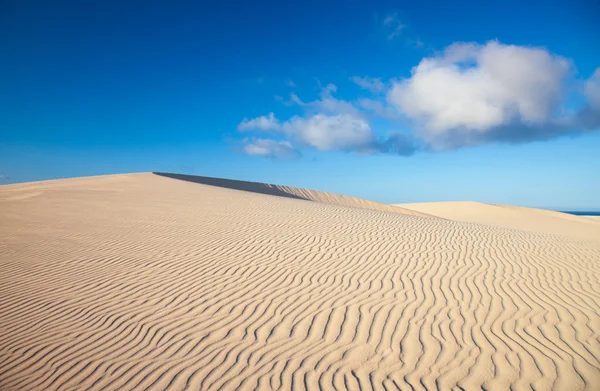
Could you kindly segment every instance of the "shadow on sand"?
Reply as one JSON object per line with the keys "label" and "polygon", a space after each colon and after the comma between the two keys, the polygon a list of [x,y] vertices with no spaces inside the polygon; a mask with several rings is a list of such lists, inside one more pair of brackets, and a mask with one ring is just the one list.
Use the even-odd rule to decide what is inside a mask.
{"label": "shadow on sand", "polygon": [[217,178],[198,176],[171,173],[153,172],[156,175],[174,179],[207,185],[258,193],[290,198],[307,200],[307,198],[300,197],[281,190],[278,186],[262,183],[241,181]]}

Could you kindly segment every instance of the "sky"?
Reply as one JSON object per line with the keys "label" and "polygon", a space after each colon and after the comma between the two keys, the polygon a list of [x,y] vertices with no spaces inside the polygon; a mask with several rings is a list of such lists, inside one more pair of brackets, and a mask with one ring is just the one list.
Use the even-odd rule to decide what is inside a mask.
{"label": "sky", "polygon": [[3,0],[0,7],[0,184],[103,174],[161,171],[273,183],[329,191],[390,203],[467,200],[566,210],[600,210],[600,4],[596,1],[501,2],[333,1],[53,1]]}

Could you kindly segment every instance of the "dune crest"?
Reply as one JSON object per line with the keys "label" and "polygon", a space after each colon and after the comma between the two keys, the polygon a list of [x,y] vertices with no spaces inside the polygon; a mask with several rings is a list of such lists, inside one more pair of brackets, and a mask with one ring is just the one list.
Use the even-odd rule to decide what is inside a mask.
{"label": "dune crest", "polygon": [[419,216],[428,216],[427,214],[393,205],[385,204],[358,198],[328,192],[278,185],[262,183],[216,178],[190,175],[154,172],[155,175],[206,185],[270,195],[299,199],[316,202],[329,204],[390,212]]}
{"label": "dune crest", "polygon": [[449,220],[367,208],[349,207],[339,202],[306,202],[305,197],[319,198],[314,193],[277,188],[290,196],[278,196],[190,182],[149,173],[53,181],[0,187],[0,390],[348,390],[596,390],[600,380],[600,242],[561,235]]}

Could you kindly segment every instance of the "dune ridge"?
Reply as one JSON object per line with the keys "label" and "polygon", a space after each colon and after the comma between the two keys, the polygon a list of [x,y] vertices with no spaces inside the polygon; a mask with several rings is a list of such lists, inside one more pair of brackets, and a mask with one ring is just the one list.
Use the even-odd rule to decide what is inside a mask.
{"label": "dune ridge", "polygon": [[349,196],[334,193],[280,185],[235,180],[198,176],[179,174],[155,172],[155,175],[206,185],[251,192],[292,198],[328,204],[383,211],[420,216],[430,216],[425,213],[401,207],[401,206],[385,204]]}
{"label": "dune ridge", "polygon": [[224,390],[245,389],[418,390],[595,390],[600,382],[600,242],[585,238],[401,213],[322,202],[305,202],[301,193],[288,197],[200,184],[151,174],[129,174],[0,187],[0,390]]}

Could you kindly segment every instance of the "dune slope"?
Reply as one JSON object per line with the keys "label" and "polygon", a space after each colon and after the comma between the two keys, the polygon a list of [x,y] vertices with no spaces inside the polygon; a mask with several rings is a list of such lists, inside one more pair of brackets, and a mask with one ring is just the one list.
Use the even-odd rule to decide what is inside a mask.
{"label": "dune slope", "polygon": [[595,390],[600,382],[600,243],[594,240],[318,202],[190,182],[151,174],[135,174],[53,181],[0,187],[0,390],[232,390],[236,389],[439,390]]}
{"label": "dune slope", "polygon": [[569,214],[539,209],[496,204],[489,204],[467,201],[462,202],[435,202],[404,204],[396,204],[396,206],[424,213],[430,215],[457,221],[475,223],[528,231],[536,233],[545,233],[566,236],[577,239],[594,240],[600,240],[600,226],[594,224],[594,220],[587,216],[577,216]]}

